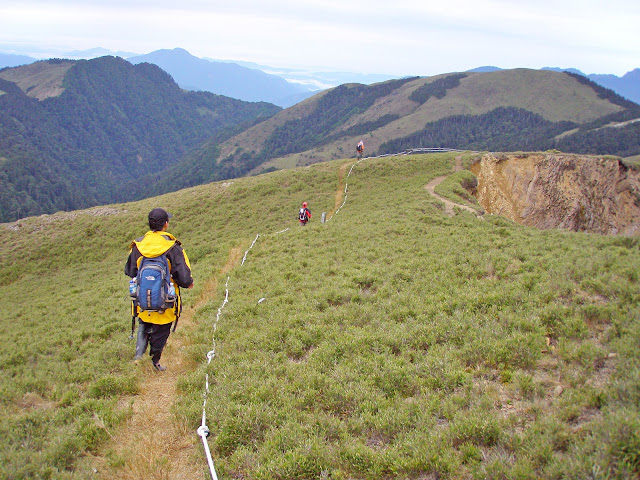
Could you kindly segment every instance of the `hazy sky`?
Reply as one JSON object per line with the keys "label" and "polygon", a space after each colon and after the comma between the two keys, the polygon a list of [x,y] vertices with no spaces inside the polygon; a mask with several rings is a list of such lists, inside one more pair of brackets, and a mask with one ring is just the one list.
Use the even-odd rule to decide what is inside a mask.
{"label": "hazy sky", "polygon": [[180,47],[199,57],[248,61],[279,67],[303,68],[397,75],[434,75],[489,65],[505,68],[575,67],[586,73],[609,73],[620,75],[640,66],[640,0],[266,0],[0,0],[0,51],[47,58],[56,53],[97,47],[143,54],[160,49]]}

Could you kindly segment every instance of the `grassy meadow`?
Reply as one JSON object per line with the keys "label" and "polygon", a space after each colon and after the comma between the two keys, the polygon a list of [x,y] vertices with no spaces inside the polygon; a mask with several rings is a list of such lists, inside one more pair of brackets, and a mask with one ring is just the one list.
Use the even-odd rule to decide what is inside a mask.
{"label": "grassy meadow", "polygon": [[[196,187],[145,201],[26,219],[0,226],[0,333],[0,478],[97,479],[86,460],[99,453],[131,413],[129,406],[143,379],[133,359],[127,284],[123,271],[130,241],[146,232],[146,214],[157,205],[173,213],[169,231],[180,239],[191,260],[196,287],[182,293],[186,306],[204,293],[204,284],[217,278],[218,290],[198,306],[185,353],[194,368],[179,381],[172,417],[199,444],[205,372],[209,374],[210,390],[207,406],[208,439],[219,479],[314,479],[559,478],[630,479],[640,476],[640,239],[525,228],[495,215],[479,218],[462,210],[450,218],[424,187],[432,178],[453,173],[456,153],[366,159],[352,169],[346,203],[328,222],[320,224],[321,212],[334,212],[342,178],[354,161],[344,160]],[[459,185],[470,181],[469,172],[459,172],[441,187],[441,195],[464,202]],[[232,248],[246,251],[260,233],[244,264],[222,274]],[[297,210],[304,199],[314,215],[306,228],[297,226]],[[193,461],[202,463],[202,479],[209,477],[201,445]],[[229,299],[213,331],[228,279]],[[205,357],[214,339],[217,354],[208,366]],[[124,459],[108,458],[115,471]],[[171,368],[170,347],[162,359]]]}

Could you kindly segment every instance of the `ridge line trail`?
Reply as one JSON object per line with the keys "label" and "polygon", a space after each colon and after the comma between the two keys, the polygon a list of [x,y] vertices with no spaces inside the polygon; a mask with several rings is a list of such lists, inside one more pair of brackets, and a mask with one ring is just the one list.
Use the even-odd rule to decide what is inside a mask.
{"label": "ridge line trail", "polygon": [[[466,205],[456,203],[443,197],[442,197],[435,192],[435,188],[450,175],[444,175],[432,179],[425,187],[432,196],[444,203],[445,207],[445,213],[449,216],[455,216],[454,208],[457,207],[463,209],[472,213],[482,220],[485,220],[480,213],[474,209]],[[454,172],[462,170],[462,159],[459,155],[456,159],[456,162]]]}
{"label": "ridge line trail", "polygon": [[[139,370],[142,377],[138,394],[124,401],[131,402],[131,416],[114,432],[108,432],[112,440],[100,449],[100,453],[92,459],[93,466],[97,469],[99,478],[106,480],[144,480],[202,479],[207,464],[200,438],[195,431],[198,425],[186,426],[172,415],[172,410],[176,396],[176,387],[180,377],[196,368],[197,364],[184,358],[183,350],[189,343],[189,332],[194,329],[193,317],[197,309],[215,296],[218,288],[217,275],[213,275],[206,282],[200,295],[191,305],[186,305],[180,318],[176,332],[171,334],[164,351],[162,363],[167,365],[167,370],[161,373],[153,371],[148,354],[140,361]],[[227,274],[242,258],[242,247],[238,246],[230,250],[227,262],[220,271],[221,275]],[[121,466],[109,466],[109,458],[113,457],[113,451]],[[132,355],[134,346],[132,342]]]}
{"label": "ridge line trail", "polygon": [[333,216],[338,209],[342,203],[344,198],[345,193],[344,191],[346,182],[345,173],[352,164],[351,159],[349,161],[340,166],[338,173],[338,188],[335,194],[335,198],[334,207],[328,212],[326,216],[327,220]]}

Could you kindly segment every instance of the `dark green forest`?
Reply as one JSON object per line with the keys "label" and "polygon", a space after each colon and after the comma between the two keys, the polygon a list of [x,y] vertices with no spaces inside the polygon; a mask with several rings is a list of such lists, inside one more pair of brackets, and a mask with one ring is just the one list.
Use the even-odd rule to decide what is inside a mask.
{"label": "dark green forest", "polygon": [[423,105],[429,98],[434,97],[441,99],[445,97],[448,90],[456,87],[460,85],[460,80],[467,77],[467,74],[463,73],[449,75],[448,76],[434,80],[433,82],[427,83],[416,89],[409,97],[410,99]]}
{"label": "dark green forest", "polygon": [[[213,137],[220,139],[237,133],[236,126],[246,126],[267,118],[278,112],[281,108],[264,102],[250,103],[206,92],[190,92],[180,89],[170,76],[155,65],[147,64],[134,65],[117,57],[102,57],[97,59],[78,61],[68,72],[63,82],[64,91],[60,96],[40,101],[29,97],[11,82],[0,80],[0,147],[0,222],[12,221],[21,217],[84,208],[98,204],[122,202],[142,198],[145,190],[155,195],[174,190],[173,186],[149,185],[148,181],[178,162],[189,152]],[[198,171],[192,171],[191,183],[203,183],[208,177],[197,178]]]}
{"label": "dark green forest", "polygon": [[562,151],[589,154],[607,154],[612,153],[621,157],[630,157],[640,154],[640,122],[634,122],[621,127],[612,127],[602,128],[595,130],[580,130],[575,134],[562,138],[555,143],[555,148]]}
{"label": "dark green forest", "polygon": [[540,151],[555,149],[570,153],[613,155],[626,157],[640,154],[640,121],[620,127],[610,127],[590,129],[578,129],[578,132],[556,139],[561,133],[578,128],[577,124],[570,122],[551,122],[534,113],[514,107],[501,107],[482,115],[474,116],[459,115],[445,118],[439,121],[426,124],[422,130],[413,134],[386,142],[380,146],[377,155],[401,152],[413,148],[437,147],[486,151]]}
{"label": "dark green forest", "polygon": [[402,138],[395,139],[381,145],[378,154],[397,153],[411,148],[430,147],[440,147],[466,149],[483,151],[546,150],[553,147],[553,137],[567,130],[575,128],[575,124],[568,122],[551,122],[544,120],[541,116],[523,109],[511,107],[500,107],[486,114],[475,116],[461,115],[448,117],[436,122],[429,123],[420,131]]}

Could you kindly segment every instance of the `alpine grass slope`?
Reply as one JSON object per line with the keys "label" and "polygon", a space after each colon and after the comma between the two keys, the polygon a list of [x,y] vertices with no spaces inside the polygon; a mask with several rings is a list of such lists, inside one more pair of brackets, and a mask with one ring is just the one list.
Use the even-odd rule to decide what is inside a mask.
{"label": "alpine grass slope", "polygon": [[[457,153],[366,159],[354,167],[348,182],[348,199],[337,215],[331,215],[343,201],[344,173],[354,160],[342,160],[195,187],[142,201],[26,219],[0,226],[0,300],[3,347],[0,351],[0,477],[7,478],[95,479],[94,467],[104,478],[127,478],[141,445],[118,451],[110,442],[129,416],[150,374],[148,365],[134,365],[126,280],[122,270],[130,241],[145,231],[148,210],[159,205],[174,213],[169,230],[181,240],[192,261],[196,287],[183,293],[187,307],[200,299],[191,324],[170,337],[164,359],[171,370],[177,338],[190,370],[178,383],[170,422],[192,439],[190,459],[201,464],[203,479],[209,474],[196,428],[200,425],[205,372],[209,374],[211,392],[206,412],[211,432],[209,439],[219,478],[271,479],[490,478],[636,478],[640,473],[640,320],[639,297],[640,245],[637,237],[620,237],[523,227],[496,215],[482,220],[461,209],[451,217],[425,187],[433,178],[451,174]],[[171,444],[144,453],[166,479],[175,474]],[[246,251],[258,233],[259,237],[244,263],[222,274],[231,250]],[[304,228],[297,225],[296,213],[302,200],[309,202],[313,220]],[[212,326],[224,297],[228,274],[229,301],[214,332]],[[205,357],[215,339],[216,356],[208,367]],[[204,287],[216,280],[218,288],[209,294]],[[468,168],[474,154],[459,159]],[[319,223],[321,212],[328,212],[329,222]],[[451,184],[440,194],[455,195]]]}

